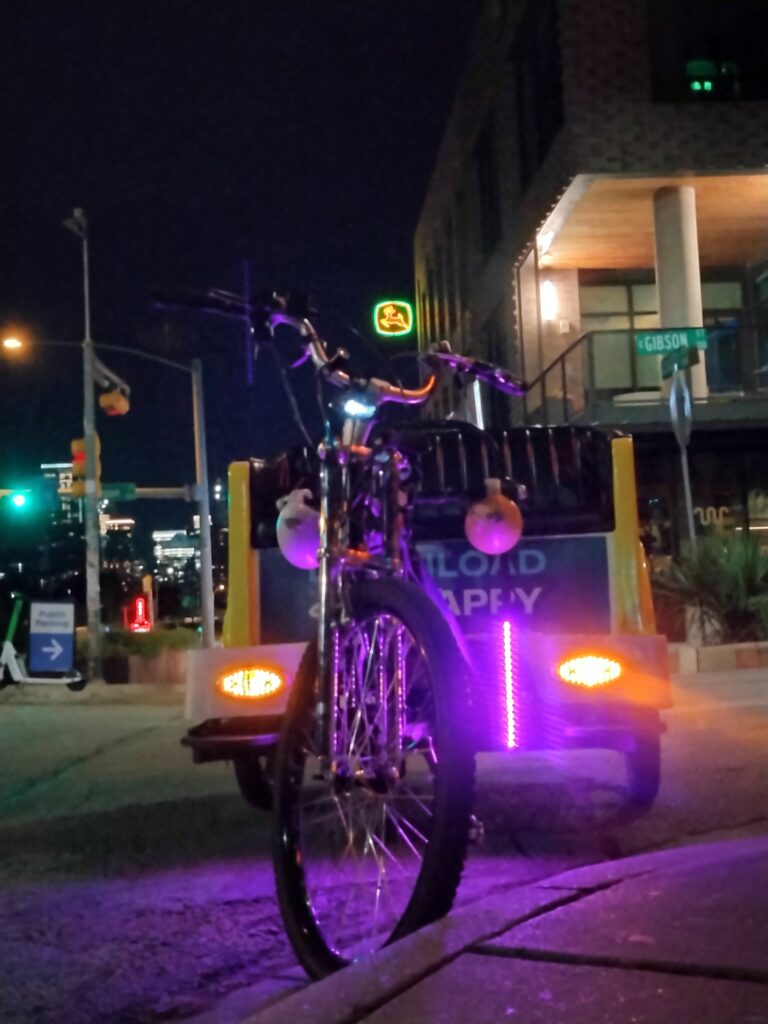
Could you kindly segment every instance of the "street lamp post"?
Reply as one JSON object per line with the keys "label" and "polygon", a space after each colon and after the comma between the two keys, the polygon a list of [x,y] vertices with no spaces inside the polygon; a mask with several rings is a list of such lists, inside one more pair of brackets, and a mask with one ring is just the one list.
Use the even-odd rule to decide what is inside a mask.
{"label": "street lamp post", "polygon": [[[200,523],[200,577],[202,640],[204,648],[212,646],[215,639],[215,623],[213,589],[212,554],[208,465],[204,409],[202,364],[199,359],[193,359],[190,365],[125,346],[99,343],[93,350],[122,353],[184,372],[191,377],[191,392],[193,411],[193,430],[196,478],[195,495]],[[72,345],[68,342],[44,340],[38,343],[45,345]],[[150,489],[140,488],[145,492]]]}
{"label": "street lamp post", "polygon": [[[192,383],[193,425],[196,477],[194,498],[197,502],[200,525],[200,578],[202,639],[204,648],[212,646],[215,640],[215,625],[213,585],[209,482],[203,394],[202,362],[196,358],[188,365],[122,345],[100,344],[92,347],[92,361],[97,362],[96,352],[107,351],[122,353],[181,371],[189,375]],[[140,496],[151,497],[170,497],[174,488],[139,488]],[[79,343],[59,340],[41,340],[36,343],[44,346],[79,347]],[[24,347],[15,339],[4,339],[1,347],[13,349]]]}
{"label": "street lamp post", "polygon": [[203,391],[202,362],[198,359],[193,359],[190,365],[121,345],[99,344],[98,350],[118,352],[179,370],[190,375],[192,384],[193,423],[196,478],[195,496],[200,524],[200,578],[202,639],[204,648],[212,646],[215,639],[215,629],[209,485]]}
{"label": "street lamp post", "polygon": [[101,678],[101,610],[100,587],[100,550],[98,510],[98,498],[96,488],[96,459],[95,398],[94,375],[94,348],[91,331],[88,233],[87,219],[83,210],[77,207],[63,224],[81,239],[83,268],[84,321],[84,335],[82,343],[83,361],[83,424],[86,454],[85,509],[86,575],[86,597],[88,640],[88,679]]}

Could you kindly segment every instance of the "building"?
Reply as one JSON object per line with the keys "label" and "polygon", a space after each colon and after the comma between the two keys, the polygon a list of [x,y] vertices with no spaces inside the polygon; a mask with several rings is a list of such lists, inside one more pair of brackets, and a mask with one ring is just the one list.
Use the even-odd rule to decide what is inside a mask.
{"label": "building", "polygon": [[153,552],[155,563],[155,575],[160,582],[167,581],[180,582],[190,575],[196,578],[200,568],[199,537],[185,530],[157,530],[152,532]]}
{"label": "building", "polygon": [[64,493],[72,487],[73,476],[72,469],[72,461],[68,462],[44,463],[40,466],[41,476],[53,494],[57,495],[56,506],[54,513],[55,518],[69,522],[73,521],[82,522],[80,501]]}
{"label": "building", "polygon": [[706,327],[707,348],[691,371],[695,424],[690,447],[693,496],[698,522],[768,531],[768,468],[761,454],[768,439],[768,240],[768,65],[763,52],[768,33],[768,2],[755,0],[487,0],[478,21],[415,234],[415,291],[421,345],[447,336],[457,350],[510,365],[533,385],[526,401],[487,400],[484,415],[496,423],[594,423],[634,433],[638,455],[641,514],[669,551],[685,533],[677,446],[670,429],[668,386],[661,378],[660,356],[643,351],[638,334],[664,328]]}

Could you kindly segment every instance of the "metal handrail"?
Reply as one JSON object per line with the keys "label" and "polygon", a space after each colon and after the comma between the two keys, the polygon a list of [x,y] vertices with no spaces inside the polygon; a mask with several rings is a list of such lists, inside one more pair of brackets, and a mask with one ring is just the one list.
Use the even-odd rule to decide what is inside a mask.
{"label": "metal handrail", "polygon": [[[578,337],[553,359],[530,384],[524,405],[526,422],[531,422],[529,409],[533,395],[540,394],[541,401],[535,408],[543,414],[543,423],[553,422],[548,407],[552,399],[547,392],[547,384],[559,373],[561,382],[561,394],[554,399],[562,402],[562,416],[554,421],[565,425],[586,412],[588,421],[592,422],[596,397],[595,356],[594,343],[602,335],[625,335],[630,346],[635,335],[644,333],[643,329],[629,328],[615,328],[602,331],[588,331]],[[746,350],[737,349],[734,389],[750,393],[757,390],[755,376],[759,370],[758,331],[768,331],[768,323],[740,323],[706,325],[709,341],[715,341],[718,335],[727,336],[735,332],[742,336],[746,332],[752,332],[748,353],[742,362],[742,356]],[[567,391],[566,365],[568,360],[586,344],[587,360],[584,376],[584,405],[574,412]],[[642,390],[637,378],[636,366],[633,361],[631,366],[632,388]]]}

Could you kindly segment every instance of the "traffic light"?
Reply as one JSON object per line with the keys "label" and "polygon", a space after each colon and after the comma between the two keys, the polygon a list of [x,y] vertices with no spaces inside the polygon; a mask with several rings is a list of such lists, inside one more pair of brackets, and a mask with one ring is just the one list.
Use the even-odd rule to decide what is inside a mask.
{"label": "traffic light", "polygon": [[129,631],[136,633],[146,633],[152,631],[152,618],[150,602],[147,595],[145,593],[133,597],[125,609],[126,620]]}
{"label": "traffic light", "polygon": [[130,403],[127,395],[120,391],[115,389],[104,393],[99,396],[99,407],[110,416],[126,415],[130,408]]}
{"label": "traffic light", "polygon": [[0,489],[0,500],[7,501],[9,506],[13,511],[24,512],[29,509],[31,500],[31,491],[26,488],[17,488],[15,489]]}
{"label": "traffic light", "polygon": [[[86,444],[85,437],[71,441],[72,467],[72,484],[68,496],[75,498],[83,498],[86,494],[87,465]],[[99,495],[101,491],[101,462],[100,458],[101,446],[99,436],[95,434],[95,459],[94,476],[96,484],[96,494]]]}

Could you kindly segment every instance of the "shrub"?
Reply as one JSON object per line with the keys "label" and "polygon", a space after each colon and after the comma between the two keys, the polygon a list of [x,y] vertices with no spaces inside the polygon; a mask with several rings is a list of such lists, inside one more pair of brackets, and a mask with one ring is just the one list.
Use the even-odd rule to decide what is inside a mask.
{"label": "shrub", "polygon": [[768,639],[768,553],[764,552],[752,537],[741,533],[723,532],[698,538],[695,546],[688,546],[682,557],[654,580],[654,589],[667,609],[672,611],[684,622],[687,609],[692,608],[698,617],[702,636],[712,635],[714,643],[734,643]]}
{"label": "shrub", "polygon": [[147,634],[135,633],[125,630],[111,630],[103,634],[102,647],[103,658],[136,655],[148,659],[156,657],[164,650],[185,650],[200,646],[200,637],[196,630],[185,628],[155,629]]}

